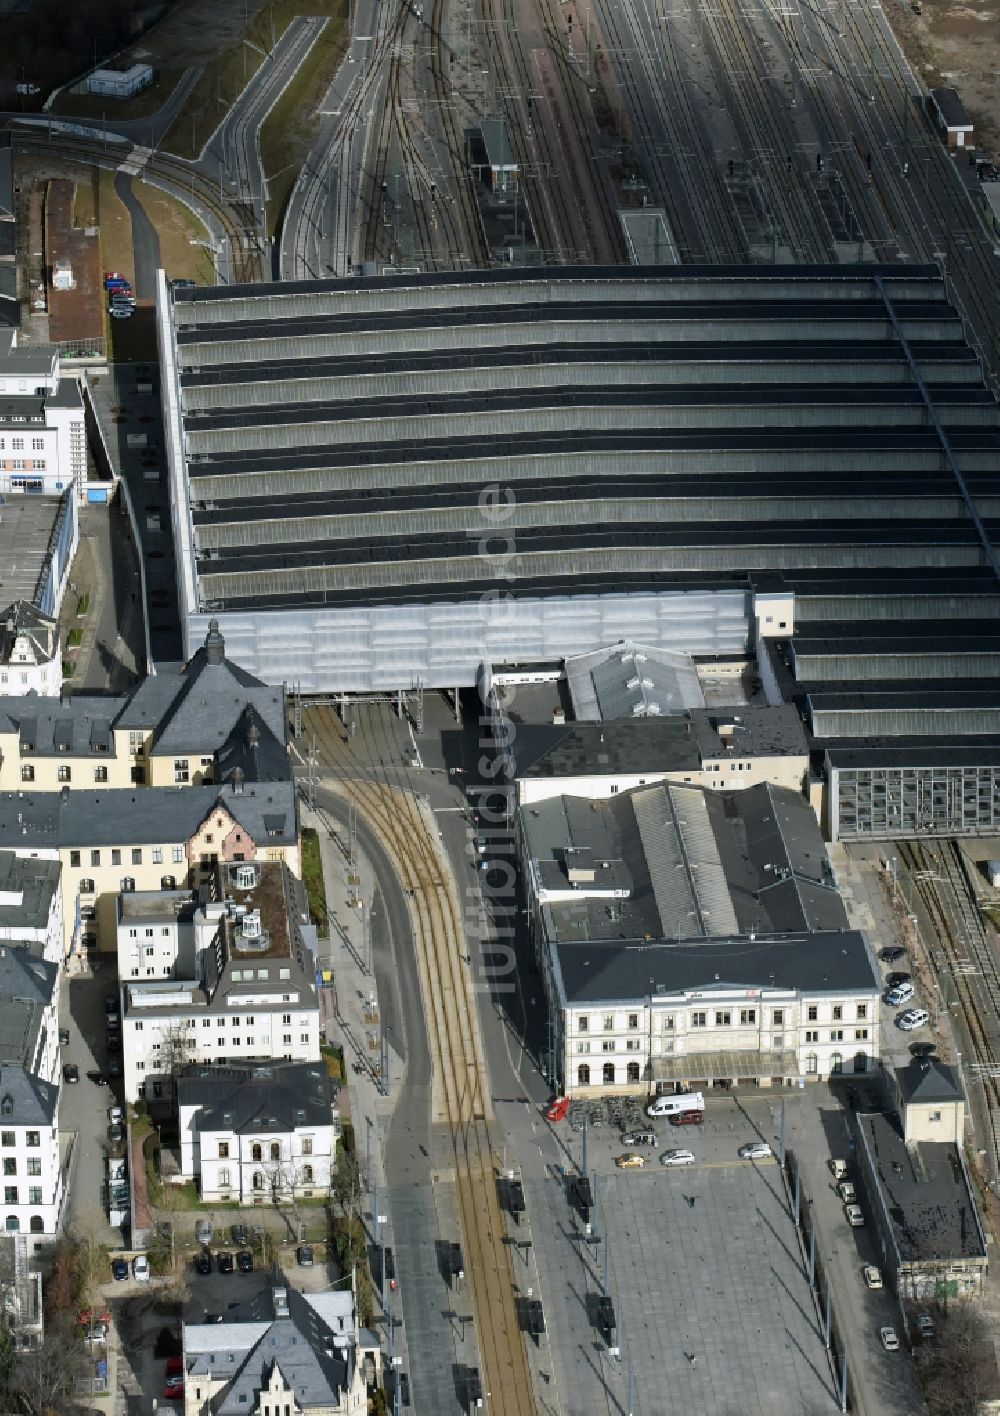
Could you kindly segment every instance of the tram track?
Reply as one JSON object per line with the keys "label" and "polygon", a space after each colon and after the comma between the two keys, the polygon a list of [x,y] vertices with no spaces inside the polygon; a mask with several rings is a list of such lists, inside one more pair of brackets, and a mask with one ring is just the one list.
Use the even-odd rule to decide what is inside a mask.
{"label": "tram track", "polygon": [[497,1195],[497,1163],[490,1132],[493,1117],[470,970],[466,962],[462,913],[448,865],[427,822],[387,706],[358,713],[357,738],[345,740],[330,710],[305,708],[302,729],[314,735],[323,759],[338,764],[339,788],[351,797],[381,841],[409,901],[433,1063],[432,1122],[446,1131],[454,1166],[454,1181],[485,1390],[492,1411],[510,1416],[526,1416],[536,1408],[514,1297],[514,1277]]}

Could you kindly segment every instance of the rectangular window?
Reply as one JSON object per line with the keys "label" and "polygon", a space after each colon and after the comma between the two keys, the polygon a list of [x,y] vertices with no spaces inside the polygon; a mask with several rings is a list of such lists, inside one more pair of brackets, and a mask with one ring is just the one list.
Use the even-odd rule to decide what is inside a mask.
{"label": "rectangular window", "polygon": [[723,1011],[716,1011],[715,1016],[715,1027],[727,1027],[731,1026],[731,1021],[732,1015],[730,1011],[727,1010]]}
{"label": "rectangular window", "polygon": [[856,1015],[858,1020],[865,1020],[868,1016],[868,1009],[867,1004],[863,1003],[857,1004],[857,1010]]}
{"label": "rectangular window", "polygon": [[3,1174],[6,1176],[16,1176],[17,1172],[17,1162],[15,1157],[6,1157],[3,1161]]}
{"label": "rectangular window", "polygon": [[27,1162],[27,1173],[29,1176],[36,1177],[40,1176],[42,1172],[41,1167],[41,1161],[39,1157],[28,1157]]}
{"label": "rectangular window", "polygon": [[218,1144],[218,1152],[219,1158],[229,1158],[229,1143],[225,1141],[220,1141]]}
{"label": "rectangular window", "polygon": [[306,1137],[302,1139],[301,1146],[301,1153],[304,1155],[312,1155],[313,1151],[313,1141],[311,1137]]}
{"label": "rectangular window", "polygon": [[628,1029],[633,1031],[638,1029],[639,1025],[639,1015],[631,1012],[628,1016]]}
{"label": "rectangular window", "polygon": [[606,1053],[611,1053],[615,1051],[615,1041],[612,1039],[602,1041],[602,1050]]}
{"label": "rectangular window", "polygon": [[107,783],[108,779],[108,770],[106,766],[101,765],[94,768],[94,782],[100,784]]}
{"label": "rectangular window", "polygon": [[92,849],[90,853],[90,861],[91,867],[100,867],[101,861],[101,855],[100,850]]}
{"label": "rectangular window", "polygon": [[224,1189],[230,1185],[230,1170],[226,1167],[220,1167],[218,1171],[218,1186]]}
{"label": "rectangular window", "polygon": [[152,850],[152,862],[154,865],[163,863],[163,849],[155,846]]}
{"label": "rectangular window", "polygon": [[807,1009],[807,1021],[814,1021],[818,1020],[818,1007],[815,1005],[810,1005]]}
{"label": "rectangular window", "polygon": [[692,1027],[703,1027],[707,1026],[707,1013],[703,1011],[698,1011],[691,1014],[691,1021]]}
{"label": "rectangular window", "polygon": [[187,759],[179,759],[174,761],[174,780],[175,784],[189,783],[189,765]]}
{"label": "rectangular window", "polygon": [[286,1013],[282,1015],[282,1024],[286,1026],[290,1025],[291,1021],[291,1015]]}
{"label": "rectangular window", "polygon": [[855,1031],[855,1040],[861,1041],[868,1039],[869,1033],[868,1028],[857,1028]]}
{"label": "rectangular window", "polygon": [[121,864],[121,850],[117,848],[113,848],[111,852],[111,862],[112,866],[117,866]]}
{"label": "rectangular window", "polygon": [[28,1187],[28,1203],[31,1205],[41,1205],[43,1202],[43,1191],[41,1187]]}
{"label": "rectangular window", "polygon": [[180,864],[184,862],[184,849],[181,845],[172,847],[171,855],[172,863],[176,864]]}
{"label": "rectangular window", "polygon": [[18,1202],[18,1190],[17,1186],[7,1186],[5,1189],[5,1203],[8,1205],[16,1205]]}
{"label": "rectangular window", "polygon": [[71,850],[70,855],[70,863],[71,867],[80,867],[81,863],[81,852],[78,850]]}
{"label": "rectangular window", "polygon": [[757,1020],[756,1013],[756,1009],[741,1009],[740,1018],[741,1025],[755,1025]]}
{"label": "rectangular window", "polygon": [[784,1009],[774,1009],[772,1013],[772,1026],[782,1026],[784,1023]]}
{"label": "rectangular window", "polygon": [[640,1050],[641,1042],[637,1039],[628,1039],[626,1042],[626,1050],[632,1052],[636,1052]]}
{"label": "rectangular window", "polygon": [[131,853],[131,863],[134,865],[142,865],[142,848],[132,848]]}
{"label": "rectangular window", "polygon": [[576,1049],[578,1054],[588,1054],[590,1051],[590,1045],[589,1041],[578,1041]]}
{"label": "rectangular window", "polygon": [[308,1044],[310,1037],[309,1032],[302,1032],[300,1035],[300,1043],[304,1044]]}
{"label": "rectangular window", "polygon": [[71,768],[68,765],[60,764],[57,771],[57,775],[59,783],[69,783],[72,778]]}
{"label": "rectangular window", "polygon": [[666,1033],[674,1031],[675,1022],[674,1015],[663,1015],[662,1024],[662,1031]]}
{"label": "rectangular window", "polygon": [[604,1031],[613,1031],[615,1024],[614,1014],[608,1014],[603,1016],[602,1024]]}
{"label": "rectangular window", "polygon": [[832,1029],[830,1035],[830,1042],[839,1042],[843,1041],[844,1035],[844,1029]]}
{"label": "rectangular window", "polygon": [[29,764],[24,764],[21,768],[21,781],[28,783],[33,782],[35,777],[35,770],[33,765]]}
{"label": "rectangular window", "polygon": [[40,1147],[40,1132],[35,1130],[26,1132],[26,1145],[29,1147]]}
{"label": "rectangular window", "polygon": [[819,1039],[819,1031],[815,1030],[807,1029],[805,1033],[805,1041],[808,1043],[816,1043]]}
{"label": "rectangular window", "polygon": [[14,1131],[5,1130],[0,1135],[0,1143],[4,1147],[14,1147],[16,1144],[16,1136]]}
{"label": "rectangular window", "polygon": [[291,1034],[283,1034],[283,1045],[287,1046],[291,1045],[292,1037],[291,1039]]}
{"label": "rectangular window", "polygon": [[834,1005],[832,1011],[832,1017],[834,1021],[840,1021],[843,1017],[843,1009],[842,1005]]}

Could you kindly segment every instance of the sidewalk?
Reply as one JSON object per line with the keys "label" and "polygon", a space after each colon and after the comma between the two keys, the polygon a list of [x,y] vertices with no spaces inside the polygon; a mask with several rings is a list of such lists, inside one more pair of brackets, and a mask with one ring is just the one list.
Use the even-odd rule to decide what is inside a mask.
{"label": "sidewalk", "polygon": [[[378,885],[371,865],[359,850],[353,872],[347,858],[348,842],[346,829],[322,810],[302,804],[302,825],[314,828],[318,834],[330,928],[328,937],[319,940],[320,968],[332,970],[334,987],[324,987],[321,1002],[323,1024],[328,1042],[343,1047],[345,1070],[343,1090],[348,1102],[341,1105],[342,1118],[353,1123],[358,1160],[368,1197],[362,1204],[362,1218],[372,1237],[395,1251],[383,1154],[386,1129],[395,1108],[404,1074],[403,1058],[389,1048],[389,1095],[382,1095],[379,1086],[381,1051],[381,1017],[371,954],[369,918]],[[398,1295],[387,1283],[382,1318],[384,1352],[388,1363],[388,1316],[393,1314],[393,1351],[404,1371],[409,1365]],[[387,1216],[388,1222],[379,1226],[375,1214]],[[373,1284],[378,1302],[378,1277]]]}

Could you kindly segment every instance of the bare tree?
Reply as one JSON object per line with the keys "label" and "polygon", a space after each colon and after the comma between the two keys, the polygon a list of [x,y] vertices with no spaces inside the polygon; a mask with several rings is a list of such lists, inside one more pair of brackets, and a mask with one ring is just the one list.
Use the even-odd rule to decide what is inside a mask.
{"label": "bare tree", "polygon": [[960,1299],[941,1306],[934,1311],[935,1337],[919,1346],[915,1354],[917,1367],[927,1406],[928,1416],[977,1416],[985,1402],[1000,1395],[1000,1377],[991,1333],[981,1308],[969,1299]]}
{"label": "bare tree", "polygon": [[32,1416],[41,1416],[45,1413],[67,1410],[75,1391],[77,1379],[89,1375],[91,1363],[70,1315],[63,1314],[46,1324],[42,1342],[36,1347],[18,1352],[9,1386],[23,1408]]}

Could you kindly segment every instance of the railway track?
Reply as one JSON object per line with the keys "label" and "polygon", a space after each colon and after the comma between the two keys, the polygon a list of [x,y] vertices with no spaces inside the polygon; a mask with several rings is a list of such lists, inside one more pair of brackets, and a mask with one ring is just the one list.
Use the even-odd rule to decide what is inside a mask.
{"label": "railway track", "polygon": [[971,1047],[964,1052],[965,1069],[982,1083],[985,1104],[982,1119],[987,1134],[980,1139],[990,1157],[990,1171],[995,1180],[1000,1170],[1000,963],[970,892],[960,846],[954,841],[936,842],[932,848],[924,843],[900,842],[895,848],[916,887],[932,927],[935,943],[931,956],[935,974],[945,982],[944,992],[954,991],[961,1014],[961,1025]]}
{"label": "railway track", "polygon": [[[856,6],[848,3],[836,9],[861,54],[873,42],[876,62],[871,67],[876,96],[881,96],[884,109],[890,116],[894,138],[897,131],[903,151],[912,152],[911,132],[918,130],[923,140],[923,148],[912,157],[911,166],[916,169],[907,177],[886,174],[894,189],[897,206],[907,207],[901,191],[904,183],[919,184],[918,202],[931,214],[936,230],[938,249],[927,254],[941,259],[965,306],[974,312],[980,328],[971,331],[985,366],[991,370],[995,382],[1000,375],[999,311],[996,293],[999,268],[983,247],[988,235],[955,171],[952,160],[926,114],[912,114],[912,74],[897,44],[886,36],[883,26],[871,18],[868,32],[860,23]],[[880,58],[894,81],[891,88],[879,62]],[[968,240],[968,248],[958,243],[956,236]],[[900,95],[904,101],[907,117],[903,119]]]}
{"label": "railway track", "polygon": [[530,1416],[536,1405],[514,1298],[514,1276],[498,1199],[496,1155],[489,1135],[493,1117],[470,971],[466,964],[462,912],[449,869],[419,803],[388,705],[358,713],[357,739],[346,740],[331,710],[306,708],[303,718],[304,733],[314,735],[323,761],[336,764],[340,784],[377,833],[409,899],[433,1064],[432,1123],[445,1131],[454,1161],[454,1180],[481,1364],[482,1385],[491,1411],[508,1416]]}

